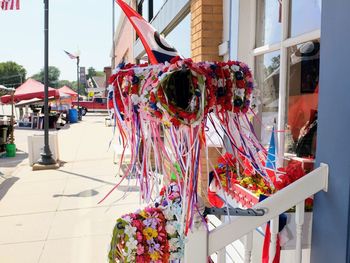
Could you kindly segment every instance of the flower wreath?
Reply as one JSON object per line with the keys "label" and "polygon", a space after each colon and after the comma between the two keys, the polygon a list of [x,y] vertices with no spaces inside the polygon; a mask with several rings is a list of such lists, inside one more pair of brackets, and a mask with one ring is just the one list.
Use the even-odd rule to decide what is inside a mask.
{"label": "flower wreath", "polygon": [[184,238],[181,232],[181,226],[180,222],[182,213],[180,191],[178,185],[173,181],[166,190],[165,186],[161,191],[161,195],[155,204],[155,207],[148,207],[142,210],[125,215],[118,219],[114,228],[109,255],[109,263],[119,262],[128,263],[134,262],[147,263],[153,262],[160,263],[167,263],[173,260],[178,260],[183,257],[184,249]]}
{"label": "flower wreath", "polygon": [[190,59],[181,60],[178,56],[169,63],[152,66],[145,64],[136,66],[129,63],[116,71],[118,72],[110,77],[110,82],[114,87],[114,97],[118,111],[123,115],[128,111],[138,112],[146,116],[150,115],[153,118],[164,123],[172,123],[175,127],[182,124],[190,125],[199,121],[204,118],[207,113],[214,111],[219,114],[229,111],[237,113],[243,113],[247,112],[251,103],[251,96],[254,86],[251,72],[246,64],[237,61],[219,62],[205,62],[195,63]]}

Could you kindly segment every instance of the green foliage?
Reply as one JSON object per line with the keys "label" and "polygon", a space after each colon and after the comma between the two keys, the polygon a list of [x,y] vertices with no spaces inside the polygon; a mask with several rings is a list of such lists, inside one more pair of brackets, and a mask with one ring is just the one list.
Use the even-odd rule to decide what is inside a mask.
{"label": "green foliage", "polygon": [[[75,81],[63,80],[59,80],[58,83],[58,87],[60,88],[64,86],[67,86],[73,89],[76,89],[76,83]],[[75,88],[72,87],[74,86]]]}
{"label": "green foliage", "polygon": [[271,64],[265,69],[266,71],[265,75],[268,76],[274,72],[275,70],[279,68],[280,64],[280,55],[276,56],[271,58]]}
{"label": "green foliage", "polygon": [[[49,86],[55,88],[61,87],[59,84],[60,71],[57,67],[53,66],[49,66],[48,79],[49,77]],[[44,83],[44,69],[41,69],[39,73],[35,74],[30,78],[32,78],[43,83]]]}
{"label": "green foliage", "polygon": [[100,71],[96,71],[93,67],[89,67],[87,70],[88,72],[86,76],[87,80],[88,79],[94,76],[104,76],[104,72]]}
{"label": "green foliage", "polygon": [[6,62],[1,62],[0,65],[0,85],[3,85],[9,88],[16,88],[22,84],[25,80],[26,76],[26,69],[22,66],[14,62],[10,61]]}

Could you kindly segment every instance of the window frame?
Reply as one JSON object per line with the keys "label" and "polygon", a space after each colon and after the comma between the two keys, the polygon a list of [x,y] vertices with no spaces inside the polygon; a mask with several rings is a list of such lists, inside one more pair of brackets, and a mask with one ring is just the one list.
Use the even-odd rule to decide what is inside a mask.
{"label": "window frame", "polygon": [[[257,47],[256,44],[256,36],[257,32],[256,25],[259,10],[257,10],[257,0],[251,0],[250,4],[250,14],[252,15],[251,28],[253,31],[250,38],[250,46],[254,48],[250,50],[249,58],[250,65],[254,72],[255,64],[255,57],[276,51],[280,51],[280,64],[279,87],[278,112],[277,125],[277,130],[285,130],[287,110],[288,106],[287,102],[288,96],[288,83],[289,65],[288,48],[296,45],[315,40],[320,39],[321,33],[321,28],[292,37],[290,37],[290,27],[291,21],[290,17],[291,7],[291,0],[282,0],[282,11],[281,22],[282,26],[280,42],[273,44],[268,44]],[[283,166],[285,137],[283,133],[277,133],[278,147],[278,152],[279,156],[277,165],[278,167]],[[244,0],[240,0],[240,4],[243,4]]]}

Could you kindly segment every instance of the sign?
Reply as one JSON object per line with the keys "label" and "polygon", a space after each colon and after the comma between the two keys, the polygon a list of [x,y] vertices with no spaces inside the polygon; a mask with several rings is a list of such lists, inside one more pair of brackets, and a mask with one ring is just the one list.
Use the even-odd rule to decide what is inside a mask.
{"label": "sign", "polygon": [[85,67],[80,67],[80,83],[82,84],[86,84],[86,78]]}

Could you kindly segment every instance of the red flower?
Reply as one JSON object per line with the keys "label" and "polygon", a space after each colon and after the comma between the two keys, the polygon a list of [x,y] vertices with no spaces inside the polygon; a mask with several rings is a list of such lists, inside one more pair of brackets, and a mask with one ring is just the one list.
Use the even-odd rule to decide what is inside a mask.
{"label": "red flower", "polygon": [[136,84],[134,84],[131,89],[131,93],[134,94],[138,94],[138,90],[139,86]]}
{"label": "red flower", "polygon": [[162,113],[159,111],[154,111],[154,115],[158,118],[161,119],[162,117]]}
{"label": "red flower", "polygon": [[171,65],[172,64],[173,64],[180,60],[181,60],[180,56],[177,56],[173,58],[170,60]]}
{"label": "red flower", "polygon": [[236,84],[238,88],[245,88],[246,84],[245,86],[245,81],[243,80],[236,80]]}
{"label": "red flower", "polygon": [[156,102],[156,98],[154,92],[150,92],[150,96],[149,100],[151,103],[155,103]]}
{"label": "red flower", "polygon": [[178,120],[179,119],[173,118],[170,120],[171,122],[175,127],[179,127],[181,124],[182,123]]}

